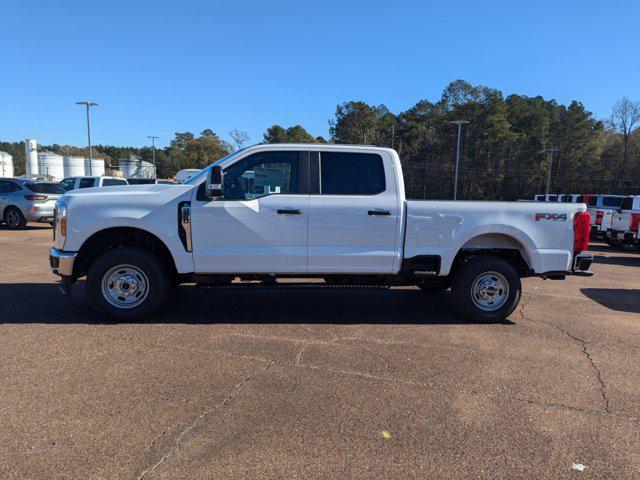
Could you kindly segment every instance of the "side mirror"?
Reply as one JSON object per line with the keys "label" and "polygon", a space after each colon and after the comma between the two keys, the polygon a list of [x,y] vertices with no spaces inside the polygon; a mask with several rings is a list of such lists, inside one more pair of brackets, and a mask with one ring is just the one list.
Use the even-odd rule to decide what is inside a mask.
{"label": "side mirror", "polygon": [[205,196],[210,199],[211,199],[223,196],[224,175],[223,172],[222,167],[218,165],[215,165],[211,168],[210,168],[207,174],[207,178],[205,188]]}

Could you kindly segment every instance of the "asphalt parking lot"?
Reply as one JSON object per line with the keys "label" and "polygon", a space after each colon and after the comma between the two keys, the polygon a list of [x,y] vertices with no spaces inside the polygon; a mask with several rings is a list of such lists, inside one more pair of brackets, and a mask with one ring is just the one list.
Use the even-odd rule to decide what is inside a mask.
{"label": "asphalt parking lot", "polygon": [[51,229],[34,226],[20,233],[0,229],[0,479],[12,479],[371,478],[640,478],[640,255],[595,244],[594,277],[575,277],[559,282],[525,279],[522,304],[506,323],[491,325],[470,324],[455,313],[448,294],[432,295],[410,288],[375,291],[364,290],[220,291],[180,287],[160,316],[148,323],[106,324],[85,305],[82,285],[75,286],[72,298],[61,298],[47,262]]}

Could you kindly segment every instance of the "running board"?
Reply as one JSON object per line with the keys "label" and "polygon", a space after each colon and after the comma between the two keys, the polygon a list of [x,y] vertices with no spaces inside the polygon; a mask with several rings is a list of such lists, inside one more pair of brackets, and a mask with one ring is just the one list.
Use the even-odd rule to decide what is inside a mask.
{"label": "running board", "polygon": [[202,283],[195,284],[197,288],[223,290],[271,289],[285,290],[302,289],[377,289],[382,290],[391,288],[389,285],[361,284],[338,284],[291,282],[293,283],[257,283],[216,284]]}

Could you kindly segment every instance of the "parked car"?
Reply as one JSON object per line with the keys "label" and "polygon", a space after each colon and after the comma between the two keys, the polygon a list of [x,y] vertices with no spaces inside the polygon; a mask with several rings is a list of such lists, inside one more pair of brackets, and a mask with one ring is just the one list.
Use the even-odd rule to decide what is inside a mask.
{"label": "parked car", "polygon": [[70,177],[63,179],[59,184],[67,191],[79,189],[101,187],[116,186],[129,185],[129,183],[126,179],[117,177],[107,176],[81,176],[77,177]]}
{"label": "parked car", "polygon": [[637,233],[640,222],[640,195],[626,196],[622,201],[619,209],[613,212],[611,224],[611,228],[607,229],[606,236],[609,241],[625,245],[634,245],[637,240]]}
{"label": "parked car", "polygon": [[53,223],[55,202],[66,192],[56,183],[15,178],[0,178],[0,209],[2,221],[11,229],[25,229],[27,222]]}
{"label": "parked car", "polygon": [[[152,315],[164,302],[171,285],[184,282],[219,285],[234,278],[262,280],[262,288],[278,286],[278,278],[321,276],[333,287],[416,285],[429,293],[451,289],[453,300],[462,314],[473,321],[499,321],[514,312],[521,294],[521,276],[561,279],[570,274],[586,274],[593,257],[588,253],[589,217],[584,204],[506,202],[409,201],[405,197],[403,176],[399,157],[394,150],[372,146],[332,145],[262,144],[227,155],[181,185],[137,185],[111,193],[101,189],[69,191],[58,204],[50,262],[53,272],[62,277],[62,288],[66,293],[77,279],[86,275],[88,303],[104,316],[127,321]],[[300,282],[295,288],[319,286]]]}
{"label": "parked car", "polygon": [[591,217],[591,234],[595,236],[602,236],[607,243],[612,243],[611,239],[605,235],[608,229],[611,229],[613,215],[617,209],[619,209],[625,196],[621,195],[606,195],[601,194],[597,195],[589,195],[586,200],[587,210]]}

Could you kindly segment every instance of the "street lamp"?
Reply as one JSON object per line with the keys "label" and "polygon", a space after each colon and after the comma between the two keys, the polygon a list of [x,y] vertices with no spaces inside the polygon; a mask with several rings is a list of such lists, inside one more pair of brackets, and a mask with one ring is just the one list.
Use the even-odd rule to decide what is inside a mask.
{"label": "street lamp", "polygon": [[547,174],[546,189],[546,195],[549,195],[550,190],[551,172],[554,153],[554,152],[558,151],[558,148],[553,147],[555,148],[547,148],[546,150],[550,155],[549,166]]}
{"label": "street lamp", "polygon": [[90,121],[90,107],[98,106],[97,103],[82,101],[76,102],[77,105],[82,105],[86,106],[87,130],[88,138],[89,160],[89,175],[92,176],[92,157],[91,144]]}
{"label": "street lamp", "polygon": [[456,200],[457,198],[457,193],[458,173],[460,152],[461,136],[461,131],[462,125],[470,123],[469,121],[463,120],[450,121],[451,124],[456,124],[458,128],[457,131],[457,139],[456,160],[455,167],[454,188],[454,192],[453,199]]}
{"label": "street lamp", "polygon": [[156,136],[147,136],[147,138],[150,138],[152,142],[152,159],[154,167],[154,173],[156,176],[157,178],[156,156],[155,153],[155,139],[159,138]]}

